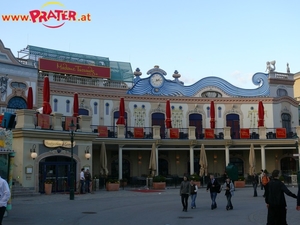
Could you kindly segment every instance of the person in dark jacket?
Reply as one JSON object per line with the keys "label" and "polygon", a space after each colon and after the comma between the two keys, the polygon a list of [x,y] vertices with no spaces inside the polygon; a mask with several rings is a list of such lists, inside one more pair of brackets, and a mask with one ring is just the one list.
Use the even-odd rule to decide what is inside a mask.
{"label": "person in dark jacket", "polygon": [[297,195],[293,194],[285,185],[285,184],[278,179],[279,177],[279,170],[274,170],[272,173],[272,178],[269,182],[266,187],[267,191],[266,194],[265,201],[267,205],[268,211],[267,221],[267,225],[287,225],[286,220],[286,202],[285,198],[284,193],[291,197],[296,198],[297,198]]}
{"label": "person in dark jacket", "polygon": [[254,173],[252,178],[252,182],[254,191],[254,193],[253,197],[257,197],[257,187],[259,182],[259,178],[257,174],[255,173]]}
{"label": "person in dark jacket", "polygon": [[184,176],[180,186],[180,191],[181,201],[183,206],[183,210],[181,210],[187,212],[188,202],[189,195],[191,191],[191,187],[190,183],[187,178],[188,177]]}
{"label": "person in dark jacket", "polygon": [[212,201],[211,208],[212,210],[216,208],[217,208],[216,197],[217,197],[217,193],[218,193],[220,189],[220,185],[216,179],[215,180],[214,175],[211,174],[210,176],[210,180],[207,185],[207,189],[206,189],[208,193],[208,190],[210,190],[210,196]]}

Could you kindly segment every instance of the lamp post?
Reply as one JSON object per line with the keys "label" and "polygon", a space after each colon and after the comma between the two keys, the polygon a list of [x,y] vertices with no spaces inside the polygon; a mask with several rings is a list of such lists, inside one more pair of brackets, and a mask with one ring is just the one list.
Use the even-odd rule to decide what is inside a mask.
{"label": "lamp post", "polygon": [[73,169],[74,171],[73,156],[73,148],[74,136],[75,136],[74,132],[76,128],[75,124],[74,123],[72,119],[70,126],[69,124],[69,128],[70,134],[69,133],[71,140],[71,161],[70,178],[70,200],[74,200],[74,173]]}

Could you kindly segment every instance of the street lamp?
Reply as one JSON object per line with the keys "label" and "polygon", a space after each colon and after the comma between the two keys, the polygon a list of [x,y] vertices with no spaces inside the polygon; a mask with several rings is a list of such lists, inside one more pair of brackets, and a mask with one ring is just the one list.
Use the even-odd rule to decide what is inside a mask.
{"label": "street lamp", "polygon": [[74,173],[73,169],[74,171],[73,156],[73,145],[75,133],[73,132],[76,130],[76,126],[73,121],[72,119],[70,126],[69,124],[69,128],[70,134],[69,133],[71,140],[71,161],[70,178],[70,200],[74,200]]}

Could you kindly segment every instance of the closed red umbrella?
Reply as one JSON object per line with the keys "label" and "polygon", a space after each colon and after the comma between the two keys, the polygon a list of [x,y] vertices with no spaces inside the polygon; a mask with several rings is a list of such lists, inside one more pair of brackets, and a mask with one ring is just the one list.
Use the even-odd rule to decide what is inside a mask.
{"label": "closed red umbrella", "polygon": [[258,127],[263,127],[264,125],[264,107],[262,101],[259,101],[258,110]]}
{"label": "closed red umbrella", "polygon": [[73,117],[77,117],[79,114],[78,113],[79,109],[79,105],[78,94],[76,91],[74,94],[73,110]]}
{"label": "closed red umbrella", "polygon": [[170,100],[167,100],[166,105],[166,122],[165,120],[166,124],[166,128],[169,129],[167,128],[172,128],[171,119],[171,113]]}
{"label": "closed red umbrella", "polygon": [[215,110],[214,101],[211,101],[210,106],[210,118],[211,116],[210,123],[210,128],[213,129],[215,128]]}
{"label": "closed red umbrella", "polygon": [[47,115],[51,114],[52,110],[50,103],[50,85],[48,76],[45,76],[44,78],[43,95],[43,114],[49,114]]}
{"label": "closed red umbrella", "polygon": [[122,124],[125,125],[125,121],[124,117],[125,113],[124,98],[122,98],[120,99],[119,112],[119,117],[116,123],[116,124],[120,125],[118,124]]}
{"label": "closed red umbrella", "polygon": [[29,87],[28,91],[27,100],[27,109],[33,109],[33,92],[32,87]]}

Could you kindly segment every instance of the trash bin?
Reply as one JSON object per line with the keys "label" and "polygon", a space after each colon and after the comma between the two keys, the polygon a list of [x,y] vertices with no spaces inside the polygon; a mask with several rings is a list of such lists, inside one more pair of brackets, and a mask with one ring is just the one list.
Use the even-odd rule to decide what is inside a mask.
{"label": "trash bin", "polygon": [[231,164],[228,164],[228,166],[226,166],[226,172],[229,178],[233,181],[237,181],[238,179],[238,169],[235,165]]}

